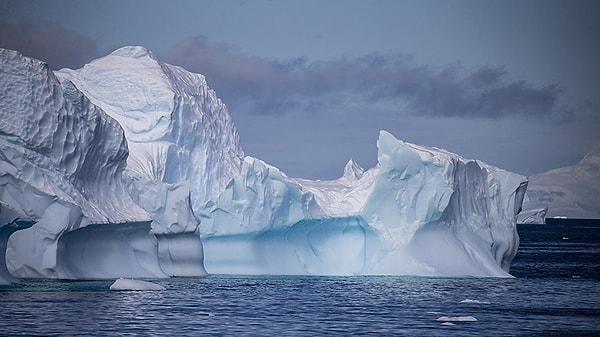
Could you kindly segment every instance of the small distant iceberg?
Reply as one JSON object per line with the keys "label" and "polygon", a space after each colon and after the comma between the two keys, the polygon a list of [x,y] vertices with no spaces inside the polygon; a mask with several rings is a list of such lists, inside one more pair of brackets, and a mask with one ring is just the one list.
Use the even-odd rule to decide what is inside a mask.
{"label": "small distant iceberg", "polygon": [[119,278],[110,286],[109,290],[118,290],[122,291],[123,290],[144,291],[149,290],[151,291],[166,290],[166,288],[158,284],[146,281],[131,279]]}

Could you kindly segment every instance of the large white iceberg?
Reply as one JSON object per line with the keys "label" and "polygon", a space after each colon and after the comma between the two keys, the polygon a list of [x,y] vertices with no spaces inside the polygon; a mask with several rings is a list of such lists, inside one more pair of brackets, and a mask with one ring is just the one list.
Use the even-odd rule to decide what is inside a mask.
{"label": "large white iceberg", "polygon": [[383,130],[378,137],[378,165],[366,171],[350,160],[341,178],[330,182],[295,179],[259,159],[244,156],[236,130],[224,104],[207,85],[204,77],[162,62],[142,47],[124,47],[77,70],[63,69],[53,74],[44,63],[24,57],[13,51],[1,50],[0,151],[0,254],[6,253],[6,266],[0,262],[0,281],[18,277],[98,278],[203,275],[207,271],[213,273],[274,274],[398,274],[452,276],[507,276],[519,242],[514,219],[520,210],[527,182],[526,178],[442,150],[402,142]]}

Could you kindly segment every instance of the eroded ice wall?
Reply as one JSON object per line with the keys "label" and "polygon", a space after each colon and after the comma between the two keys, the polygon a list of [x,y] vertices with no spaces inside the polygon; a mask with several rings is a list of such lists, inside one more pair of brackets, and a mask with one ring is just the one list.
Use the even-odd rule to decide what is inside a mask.
{"label": "eroded ice wall", "polygon": [[[128,152],[124,134],[118,123],[93,104],[68,81],[60,83],[45,63],[21,56],[18,52],[2,49],[0,53],[1,78],[0,89],[2,93],[0,127],[0,148],[2,177],[12,177],[38,190],[80,207],[84,216],[90,221],[96,223],[123,222],[147,218],[147,214],[131,200],[120,177],[125,167]],[[34,206],[19,202],[22,211],[31,215],[41,212]]]}
{"label": "eroded ice wall", "polygon": [[[59,81],[45,63],[25,57],[17,52],[1,49],[0,54],[0,210],[0,229],[2,244],[6,249],[1,263],[6,262],[6,268],[0,268],[0,274],[10,272],[2,280],[13,281],[12,276],[72,278],[111,277],[120,270],[127,270],[139,277],[163,277],[173,275],[203,274],[201,242],[194,227],[190,236],[170,235],[181,228],[166,228],[159,239],[150,230],[150,215],[131,198],[123,177],[128,155],[128,148],[123,130],[117,121],[107,115],[93,103],[68,80]],[[102,243],[109,251],[89,250],[77,260],[61,254],[77,251],[76,244],[64,245],[64,236],[76,232],[78,237]],[[121,258],[110,252],[110,248],[121,243],[130,244],[122,249],[136,251],[135,259]],[[161,206],[176,210],[183,207],[190,214],[189,203],[182,205],[168,195]],[[179,252],[173,242],[184,240],[191,249],[188,256]],[[115,225],[124,236],[134,240],[121,240],[119,236],[103,235]],[[175,184],[168,190],[174,194],[188,191],[185,186]],[[132,246],[132,242],[146,242],[141,249]],[[152,268],[140,268],[151,260],[155,261]],[[121,263],[117,266],[107,262],[110,256],[116,257],[111,260]],[[183,258],[184,267],[177,265],[177,257]],[[185,268],[193,260],[196,266]],[[161,252],[168,255],[159,259]]]}
{"label": "eroded ice wall", "polygon": [[402,273],[426,275],[460,276],[464,275],[481,276],[507,276],[519,243],[516,227],[516,217],[520,209],[527,182],[525,177],[496,168],[476,160],[468,160],[444,150],[411,144],[398,140],[387,132],[380,132],[378,159],[380,170],[374,189],[361,212],[366,221],[377,230],[382,241],[381,250],[375,249],[374,262],[369,264],[372,273]]}
{"label": "eroded ice wall", "polygon": [[241,176],[230,183],[220,198],[206,208],[201,226],[206,257],[205,264],[209,272],[262,274],[279,273],[302,274],[397,274],[435,276],[484,276],[507,277],[510,265],[518,246],[515,218],[519,211],[526,185],[526,178],[473,160],[468,160],[444,150],[404,143],[383,130],[378,139],[378,167],[365,171],[350,161],[342,178],[332,181],[314,181],[289,178],[278,170],[253,158],[246,158]]}
{"label": "eroded ice wall", "polygon": [[[60,83],[45,63],[21,56],[18,52],[2,49],[0,53],[0,137],[0,190],[2,209],[8,209],[17,214],[19,219],[32,219],[37,222],[30,228],[15,232],[7,241],[6,261],[12,270],[29,270],[49,276],[56,275],[56,253],[55,246],[61,233],[83,227],[91,223],[125,222],[133,220],[149,220],[147,213],[132,201],[121,179],[121,175],[126,165],[127,147],[124,134],[118,123],[95,106],[69,82]],[[37,242],[31,242],[29,237],[34,237]]]}

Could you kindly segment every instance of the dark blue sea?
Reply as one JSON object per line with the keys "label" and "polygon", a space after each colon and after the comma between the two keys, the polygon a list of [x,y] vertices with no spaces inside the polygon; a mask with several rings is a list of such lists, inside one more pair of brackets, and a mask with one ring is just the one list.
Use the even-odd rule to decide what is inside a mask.
{"label": "dark blue sea", "polygon": [[224,276],[214,275],[204,278],[180,278],[152,281],[166,287],[167,291],[108,291],[111,281],[27,281],[21,284],[0,287],[0,336],[196,336],[200,335],[233,336],[249,335],[262,336],[379,335],[383,336],[444,335],[458,336],[481,335],[600,335],[600,221],[572,220],[551,220],[545,225],[519,225],[521,244],[511,270],[516,279],[394,277],[390,276],[344,277],[276,276]]}

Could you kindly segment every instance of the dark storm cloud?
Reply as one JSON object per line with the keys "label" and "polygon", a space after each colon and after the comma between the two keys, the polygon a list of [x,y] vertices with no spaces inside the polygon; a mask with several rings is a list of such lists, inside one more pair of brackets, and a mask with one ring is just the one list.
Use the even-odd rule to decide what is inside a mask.
{"label": "dark storm cloud", "polygon": [[95,57],[99,56],[97,44],[92,40],[75,32],[53,23],[39,23],[35,24],[29,23],[0,23],[0,47],[10,49],[16,50],[27,56],[41,60],[49,64],[52,69],[59,69],[65,67],[78,68]]}
{"label": "dark storm cloud", "polygon": [[209,83],[233,110],[237,108],[259,114],[282,114],[302,111],[321,112],[351,108],[358,109],[382,108],[415,115],[494,119],[509,116],[519,116],[545,118],[550,117],[564,117],[569,114],[560,105],[559,101],[562,91],[557,85],[535,86],[525,81],[514,80],[501,68],[486,67],[470,71],[459,65],[449,65],[440,69],[417,65],[408,56],[392,54],[371,54],[353,58],[346,57],[328,61],[318,61],[310,62],[302,58],[284,62],[274,61],[245,55],[228,44],[208,41],[203,35],[184,40],[166,54],[166,61],[206,75]]}

